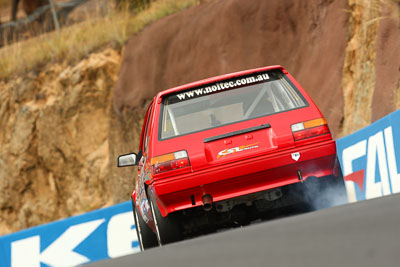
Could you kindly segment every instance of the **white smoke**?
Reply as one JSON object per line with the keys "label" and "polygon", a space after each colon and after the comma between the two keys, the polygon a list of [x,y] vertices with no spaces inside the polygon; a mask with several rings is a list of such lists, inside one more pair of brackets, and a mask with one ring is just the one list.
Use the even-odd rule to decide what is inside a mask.
{"label": "white smoke", "polygon": [[307,202],[311,205],[314,210],[318,210],[345,204],[348,203],[346,191],[344,185],[343,179],[341,176],[337,177],[331,176],[329,177],[316,178],[314,177],[308,178],[304,183],[305,188],[304,192],[304,196]]}

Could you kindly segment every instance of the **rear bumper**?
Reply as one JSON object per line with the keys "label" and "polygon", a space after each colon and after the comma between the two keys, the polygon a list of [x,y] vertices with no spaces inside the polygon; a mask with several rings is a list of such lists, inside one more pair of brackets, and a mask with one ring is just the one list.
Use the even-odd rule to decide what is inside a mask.
{"label": "rear bumper", "polygon": [[[336,159],[336,148],[335,141],[331,140],[320,143],[292,149],[228,164],[170,178],[159,180],[154,180],[150,187],[156,199],[163,217],[169,213],[202,205],[202,199],[203,195],[208,194],[212,196],[214,202],[228,199],[300,182],[297,173],[300,170],[304,180],[310,177],[322,177],[334,174],[336,175],[337,164]],[[291,157],[294,152],[300,152],[300,157],[297,162]]]}

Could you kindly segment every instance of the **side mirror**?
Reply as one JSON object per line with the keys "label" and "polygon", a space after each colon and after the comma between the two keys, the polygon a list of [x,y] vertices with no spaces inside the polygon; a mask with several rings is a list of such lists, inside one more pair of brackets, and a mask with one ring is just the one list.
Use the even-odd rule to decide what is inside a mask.
{"label": "side mirror", "polygon": [[133,166],[137,165],[137,154],[133,153],[129,153],[131,154],[122,155],[118,157],[117,166],[120,167]]}

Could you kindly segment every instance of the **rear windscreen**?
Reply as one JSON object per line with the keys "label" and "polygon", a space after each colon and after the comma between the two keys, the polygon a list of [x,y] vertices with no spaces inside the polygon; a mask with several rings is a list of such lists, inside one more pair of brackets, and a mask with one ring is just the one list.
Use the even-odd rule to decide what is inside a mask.
{"label": "rear windscreen", "polygon": [[254,74],[214,83],[197,88],[167,96],[163,100],[162,111],[160,114],[160,138],[164,139],[201,131],[256,118],[299,108],[307,106],[308,104],[299,92],[280,70],[275,70],[267,72]]}

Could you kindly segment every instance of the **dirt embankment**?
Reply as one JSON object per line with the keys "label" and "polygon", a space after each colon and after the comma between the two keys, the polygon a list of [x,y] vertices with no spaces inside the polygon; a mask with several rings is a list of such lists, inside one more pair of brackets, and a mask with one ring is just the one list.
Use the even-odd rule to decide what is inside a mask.
{"label": "dirt embankment", "polygon": [[159,91],[181,84],[216,75],[267,65],[280,64],[286,67],[310,94],[326,116],[336,137],[355,130],[400,107],[400,37],[399,4],[392,0],[312,0],[308,1],[226,0],[211,0],[174,15],[159,20],[131,39],[126,46],[122,59],[119,52],[108,49],[90,56],[74,66],[62,64],[51,65],[8,82],[0,82],[0,230],[2,234],[128,199],[133,186],[133,168],[116,169],[115,161],[118,154],[136,151],[144,109],[149,100]]}

